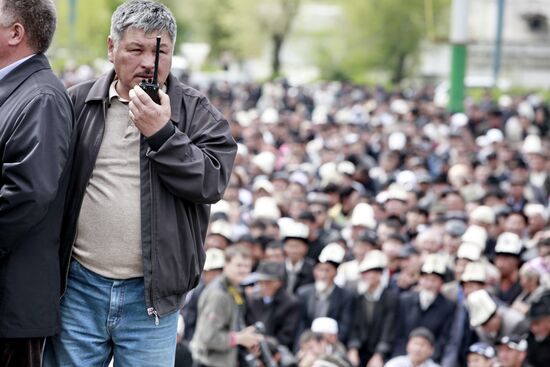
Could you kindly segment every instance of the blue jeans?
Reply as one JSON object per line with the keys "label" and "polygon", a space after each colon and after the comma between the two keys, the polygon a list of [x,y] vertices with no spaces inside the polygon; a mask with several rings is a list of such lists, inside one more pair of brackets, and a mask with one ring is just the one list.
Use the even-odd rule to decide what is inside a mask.
{"label": "blue jeans", "polygon": [[154,315],[149,316],[145,302],[143,277],[124,280],[116,280],[103,277],[86,269],[74,259],[70,266],[67,290],[61,301],[61,333],[46,340],[43,359],[43,367],[94,367],[107,366],[114,356],[114,365],[118,367],[164,367],[174,366],[178,312],[161,317],[157,326]]}

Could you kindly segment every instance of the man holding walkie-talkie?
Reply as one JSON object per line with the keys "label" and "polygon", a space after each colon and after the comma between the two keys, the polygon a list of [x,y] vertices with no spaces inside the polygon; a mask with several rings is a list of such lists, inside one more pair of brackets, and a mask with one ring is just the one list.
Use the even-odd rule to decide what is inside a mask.
{"label": "man holding walkie-talkie", "polygon": [[174,364],[178,312],[188,291],[197,285],[204,260],[203,244],[209,217],[209,205],[222,197],[231,173],[236,147],[225,118],[197,91],[179,82],[170,72],[176,34],[175,18],[164,5],[148,0],[132,0],[121,4],[113,14],[107,54],[115,69],[95,80],[75,86],[68,91],[74,103],[78,137],[63,224],[62,248],[73,249],[62,254],[62,262],[64,296],[61,301],[61,333],[47,341],[44,356],[44,366],[106,366],[113,356],[115,366],[170,366]]}

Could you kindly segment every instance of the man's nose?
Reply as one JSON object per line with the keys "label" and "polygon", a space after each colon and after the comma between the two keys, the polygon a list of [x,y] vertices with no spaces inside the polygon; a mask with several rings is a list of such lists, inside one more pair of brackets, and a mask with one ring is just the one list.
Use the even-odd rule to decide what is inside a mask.
{"label": "man's nose", "polygon": [[155,62],[155,54],[153,53],[144,53],[143,56],[141,63],[142,67],[145,69],[149,70],[153,70]]}

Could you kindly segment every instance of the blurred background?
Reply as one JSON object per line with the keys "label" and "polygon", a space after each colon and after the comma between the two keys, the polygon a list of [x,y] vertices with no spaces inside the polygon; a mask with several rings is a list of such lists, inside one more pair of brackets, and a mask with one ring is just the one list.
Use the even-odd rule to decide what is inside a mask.
{"label": "blurred background", "polygon": [[[464,81],[469,95],[481,98],[485,88],[497,87],[499,91],[521,93],[534,90],[545,92],[550,88],[550,35],[548,27],[550,0],[460,0],[453,6],[453,0],[361,0],[164,0],[178,20],[178,32],[174,63],[176,73],[187,73],[195,84],[218,78],[229,81],[264,81],[284,76],[292,86],[323,80],[351,81],[356,83],[381,84],[385,86],[431,84],[437,87],[445,105],[452,75],[453,25],[462,29],[459,42],[467,48]],[[86,78],[92,73],[102,72],[110,66],[106,58],[106,39],[109,32],[110,16],[122,0],[56,0],[59,14],[58,31],[49,55],[57,72],[76,79]]]}

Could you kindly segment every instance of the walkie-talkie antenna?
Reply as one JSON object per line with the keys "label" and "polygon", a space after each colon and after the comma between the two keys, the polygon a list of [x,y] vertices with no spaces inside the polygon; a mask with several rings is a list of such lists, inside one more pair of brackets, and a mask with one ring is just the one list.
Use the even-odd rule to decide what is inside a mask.
{"label": "walkie-talkie antenna", "polygon": [[149,96],[155,103],[160,104],[159,90],[158,79],[158,69],[160,49],[161,37],[157,35],[157,44],[155,56],[155,63],[153,73],[153,78],[148,80],[144,79],[139,85]]}
{"label": "walkie-talkie antenna", "polygon": [[158,84],[158,72],[159,56],[160,50],[161,36],[157,36],[156,43],[156,47],[155,62],[153,78],[152,83],[157,84]]}

